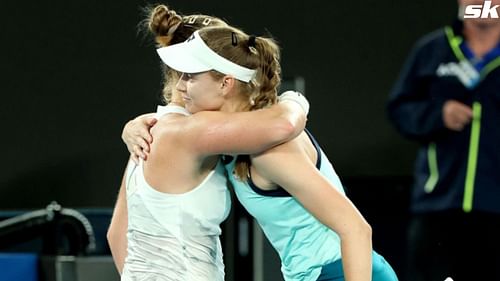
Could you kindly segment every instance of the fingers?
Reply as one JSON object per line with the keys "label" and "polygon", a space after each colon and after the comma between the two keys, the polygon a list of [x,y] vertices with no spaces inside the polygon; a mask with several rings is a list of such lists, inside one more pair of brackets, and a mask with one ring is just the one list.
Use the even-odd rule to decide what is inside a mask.
{"label": "fingers", "polygon": [[147,152],[149,152],[150,148],[149,147],[149,142],[148,142],[141,136],[137,136],[135,140],[135,145],[139,147],[142,151]]}
{"label": "fingers", "polygon": [[459,105],[456,109],[456,110],[453,114],[453,120],[456,124],[459,130],[462,130],[465,126],[471,122],[472,116],[472,110],[469,108],[465,106]]}
{"label": "fingers", "polygon": [[[142,126],[138,131],[137,137],[143,139],[141,140],[148,143],[152,143],[153,139],[153,138],[150,132],[150,127],[146,127]],[[142,144],[141,145],[142,147]]]}
{"label": "fingers", "polygon": [[457,109],[457,119],[459,119],[461,121],[469,123],[472,119],[473,115],[472,109],[469,107],[464,105],[460,105]]}
{"label": "fingers", "polygon": [[152,118],[148,118],[146,121],[146,124],[150,126],[152,126],[156,124],[157,123],[157,119],[153,117]]}
{"label": "fingers", "polygon": [[134,122],[134,126],[138,136],[142,137],[144,139],[150,144],[153,140],[152,136],[150,133],[150,128],[156,124],[158,120],[153,116],[151,118],[148,114],[148,116],[143,116],[137,119],[137,122]]}
{"label": "fingers", "polygon": [[154,113],[142,115],[128,122],[124,127],[122,134],[122,139],[126,145],[131,155],[132,160],[136,163],[138,163],[140,158],[146,160],[150,149],[150,144],[153,140],[150,130],[153,125],[156,124],[157,120]]}
{"label": "fingers", "polygon": [[464,124],[458,121],[455,121],[449,125],[448,128],[454,131],[462,131],[464,127]]}
{"label": "fingers", "polygon": [[453,117],[449,117],[445,122],[445,126],[449,129],[455,131],[460,131],[470,122],[464,121],[462,121],[457,118]]}
{"label": "fingers", "polygon": [[446,127],[451,130],[457,131],[461,131],[465,126],[471,122],[473,115],[472,109],[468,106],[464,104],[454,100],[449,100],[451,101],[447,101],[443,107],[443,120]]}
{"label": "fingers", "polygon": [[132,152],[133,157],[141,158],[141,159],[145,160],[147,159],[147,155],[146,155],[140,146],[136,145],[134,145],[133,148],[133,154]]}
{"label": "fingers", "polygon": [[139,164],[139,159],[135,154],[131,154],[131,158],[132,160],[135,164]]}
{"label": "fingers", "polygon": [[129,121],[128,121],[123,128],[122,132],[121,137],[124,143],[128,145],[128,141],[129,134],[128,134],[131,129],[133,122],[133,120]]}

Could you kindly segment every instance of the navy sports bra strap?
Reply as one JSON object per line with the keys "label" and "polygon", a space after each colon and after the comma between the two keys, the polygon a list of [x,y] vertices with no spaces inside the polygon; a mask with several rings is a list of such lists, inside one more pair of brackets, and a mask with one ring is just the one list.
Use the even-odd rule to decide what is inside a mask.
{"label": "navy sports bra strap", "polygon": [[[251,177],[250,173],[247,181],[248,185],[252,188],[252,190],[258,194],[263,196],[278,197],[291,197],[291,196],[285,189],[280,186],[279,185],[276,189],[270,190],[264,190],[258,187],[253,181]],[[317,154],[316,168],[319,170],[321,169],[321,158],[322,156],[320,147],[318,143],[312,135],[306,128],[305,130],[304,130],[310,139],[314,146],[316,150]]]}
{"label": "navy sports bra strap", "polygon": [[304,131],[306,132],[313,144],[316,150],[317,154],[316,168],[319,170],[321,169],[321,160],[322,156],[321,149],[318,142],[316,140],[310,132],[306,129]]}

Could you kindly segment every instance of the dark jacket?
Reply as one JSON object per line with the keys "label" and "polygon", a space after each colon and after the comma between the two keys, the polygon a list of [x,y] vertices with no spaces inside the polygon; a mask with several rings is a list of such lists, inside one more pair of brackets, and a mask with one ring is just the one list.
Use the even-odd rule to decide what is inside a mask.
{"label": "dark jacket", "polygon": [[[456,209],[462,209],[466,212],[473,210],[500,213],[500,43],[483,66],[479,67],[478,78],[470,85],[465,84],[454,71],[461,62],[471,62],[463,45],[462,32],[463,26],[461,22],[456,22],[453,26],[444,28],[427,35],[417,42],[406,62],[399,78],[393,88],[387,106],[389,118],[399,132],[405,136],[421,143],[421,147],[418,152],[415,167],[415,184],[412,196],[412,211],[418,213]],[[444,126],[442,115],[442,109],[445,102],[451,99],[457,100],[471,107],[474,115],[473,120],[460,132],[451,131]]]}

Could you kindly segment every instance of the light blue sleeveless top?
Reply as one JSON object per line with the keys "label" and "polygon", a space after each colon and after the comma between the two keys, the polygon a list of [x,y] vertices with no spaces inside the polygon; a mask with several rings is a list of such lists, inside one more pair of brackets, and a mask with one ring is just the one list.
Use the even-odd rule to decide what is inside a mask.
{"label": "light blue sleeveless top", "polygon": [[[268,239],[279,254],[282,264],[282,271],[286,281],[301,281],[316,280],[321,272],[322,266],[341,259],[340,244],[340,239],[338,235],[315,218],[295,199],[282,188],[270,191],[261,190],[250,180],[246,182],[239,181],[233,173],[235,167],[236,159],[228,160],[226,155],[226,166],[229,178],[233,186],[238,199],[246,209],[257,221]],[[332,165],[310,133],[306,131],[313,143],[318,153],[317,167],[323,176],[329,180],[335,188],[344,193],[342,185]],[[293,173],[300,173],[300,171],[289,171]]]}

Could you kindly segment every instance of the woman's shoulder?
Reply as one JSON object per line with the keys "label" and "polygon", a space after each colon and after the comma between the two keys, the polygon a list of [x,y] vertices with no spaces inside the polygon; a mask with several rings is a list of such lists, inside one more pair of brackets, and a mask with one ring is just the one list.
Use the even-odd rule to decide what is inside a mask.
{"label": "woman's shoulder", "polygon": [[283,156],[285,152],[287,154],[296,153],[302,153],[308,149],[312,144],[306,132],[304,131],[295,138],[291,140],[284,143],[280,144],[257,155],[252,155],[252,162],[269,159],[279,158]]}
{"label": "woman's shoulder", "polygon": [[172,143],[173,141],[177,142],[181,142],[185,133],[187,125],[187,120],[189,117],[179,114],[167,114],[159,117],[157,123],[149,130],[153,138],[153,145],[167,142]]}

